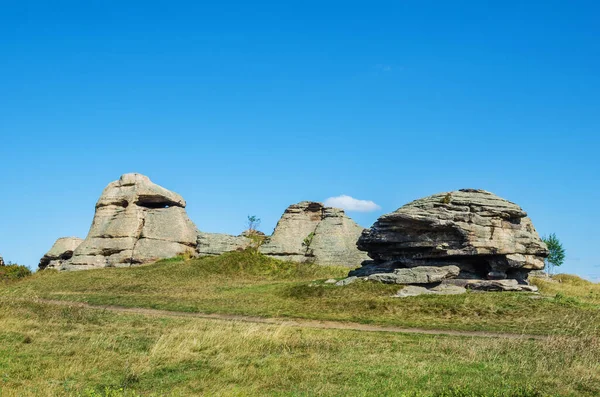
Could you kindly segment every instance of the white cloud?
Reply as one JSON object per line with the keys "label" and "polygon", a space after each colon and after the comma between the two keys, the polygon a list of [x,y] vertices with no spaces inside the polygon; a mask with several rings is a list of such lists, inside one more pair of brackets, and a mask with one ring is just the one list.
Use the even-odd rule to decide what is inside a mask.
{"label": "white cloud", "polygon": [[365,212],[370,212],[382,209],[381,207],[372,201],[368,200],[360,200],[347,195],[341,195],[336,197],[331,197],[325,200],[324,204],[327,206],[341,208],[348,211]]}

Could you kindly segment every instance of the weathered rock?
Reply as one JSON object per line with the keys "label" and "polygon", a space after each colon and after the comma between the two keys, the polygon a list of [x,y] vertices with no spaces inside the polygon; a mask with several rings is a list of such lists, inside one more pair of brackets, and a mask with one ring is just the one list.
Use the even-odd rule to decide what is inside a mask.
{"label": "weathered rock", "polygon": [[77,237],[63,237],[56,240],[56,241],[49,251],[41,258],[38,266],[40,270],[48,268],[57,269],[61,267],[64,263],[72,257],[75,250],[84,240]]}
{"label": "weathered rock", "polygon": [[352,276],[338,281],[334,284],[337,286],[343,286],[348,285],[352,283],[356,282],[360,280],[358,277]]}
{"label": "weathered rock", "polygon": [[432,288],[427,288],[420,286],[411,286],[413,285],[406,286],[397,293],[394,297],[407,297],[423,295],[454,295],[466,293],[468,291],[463,287],[451,285],[441,284],[437,286]]}
{"label": "weathered rock", "polygon": [[342,265],[350,267],[357,267],[363,260],[367,259],[367,255],[357,249],[356,242],[364,229],[347,216],[341,208],[325,207],[321,203],[304,201],[288,207],[279,221],[272,236],[261,246],[260,250],[263,254],[285,260],[301,262],[309,261],[322,265]]}
{"label": "weathered rock", "polygon": [[457,286],[476,291],[519,291],[536,292],[539,290],[536,286],[520,283],[515,279],[491,280],[461,279],[454,279],[450,280],[445,280],[442,285],[450,285]]}
{"label": "weathered rock", "polygon": [[485,291],[531,291],[533,292],[538,290],[534,286],[524,285],[520,285],[517,280],[511,279],[506,279],[504,280],[470,280],[466,285],[466,289]]}
{"label": "weathered rock", "polygon": [[75,250],[72,258],[60,267],[66,270],[76,270],[103,267],[122,267],[151,262],[163,258],[172,257],[184,252],[194,252],[197,244],[197,229],[187,216],[185,209],[186,203],[181,196],[151,182],[148,177],[138,174],[125,174],[117,181],[110,183],[104,190],[96,205],[96,211],[92,225],[87,237]]}
{"label": "weathered rock", "polygon": [[338,281],[335,279],[326,279],[328,280],[324,281],[324,284],[334,284]]}
{"label": "weathered rock", "polygon": [[0,266],[5,266],[5,263],[2,257],[0,255]]}
{"label": "weathered rock", "polygon": [[199,232],[197,242],[197,252],[199,256],[214,256],[233,251],[243,250],[249,247],[252,241],[243,235],[239,236],[234,236],[225,234],[209,233]]}
{"label": "weathered rock", "polygon": [[352,275],[363,275],[383,272],[388,273],[395,268],[409,268],[432,265],[439,266],[445,263],[459,266],[461,270],[460,277],[475,279],[517,279],[523,284],[530,270],[544,268],[544,258],[548,252],[527,215],[519,206],[484,190],[463,189],[455,192],[438,194],[414,201],[389,214],[380,217],[372,227],[363,232],[358,242],[358,248],[367,252],[373,260],[365,262],[364,269],[357,269]]}
{"label": "weathered rock", "polygon": [[452,265],[450,266],[437,267],[431,266],[423,266],[412,268],[402,268],[396,269],[391,273],[378,273],[368,276],[368,280],[391,284],[426,284],[437,283],[449,278],[453,278],[459,275],[460,269],[459,267]]}

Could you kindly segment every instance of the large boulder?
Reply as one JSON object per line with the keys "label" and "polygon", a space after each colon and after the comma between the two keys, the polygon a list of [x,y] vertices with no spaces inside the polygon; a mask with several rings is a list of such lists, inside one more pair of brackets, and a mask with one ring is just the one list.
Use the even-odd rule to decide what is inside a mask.
{"label": "large boulder", "polygon": [[151,262],[158,259],[172,257],[184,252],[196,252],[198,230],[188,217],[185,210],[186,202],[181,196],[151,182],[148,177],[138,174],[125,174],[117,181],[110,183],[104,190],[96,205],[96,211],[92,225],[87,237],[75,250],[72,258],[62,265],[61,269],[74,270],[104,267],[124,267]]}
{"label": "large boulder", "polygon": [[49,251],[41,258],[38,266],[40,270],[48,268],[55,269],[59,269],[67,260],[71,259],[75,250],[84,240],[77,237],[63,237],[56,240],[56,241]]}
{"label": "large boulder", "polygon": [[356,248],[356,242],[364,229],[347,216],[341,208],[326,207],[322,203],[305,201],[288,207],[279,221],[271,237],[261,246],[260,250],[263,254],[285,260],[300,262],[310,261],[322,265],[342,265],[350,267],[355,267],[368,257]]}
{"label": "large boulder", "polygon": [[351,274],[361,276],[377,273],[393,273],[395,269],[425,266],[440,266],[455,265],[460,268],[460,279],[514,279],[524,283],[529,271],[543,268],[548,251],[527,215],[519,206],[484,190],[463,189],[458,191],[438,194],[414,201],[389,214],[381,216],[371,228],[364,231],[358,241],[358,249],[368,252],[373,261],[365,261],[364,267]]}

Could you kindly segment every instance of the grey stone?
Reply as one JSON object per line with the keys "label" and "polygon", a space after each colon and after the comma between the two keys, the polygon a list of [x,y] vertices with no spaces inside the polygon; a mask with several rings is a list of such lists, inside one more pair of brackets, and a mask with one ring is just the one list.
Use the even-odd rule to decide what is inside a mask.
{"label": "grey stone", "polygon": [[519,284],[517,280],[511,279],[506,279],[504,280],[467,280],[465,288],[472,290],[479,291],[515,291],[538,292],[538,287],[525,284]]}
{"label": "grey stone", "polygon": [[351,267],[358,267],[362,261],[368,258],[366,253],[359,251],[356,246],[356,242],[364,229],[347,216],[343,210],[331,207],[324,207],[322,203],[305,201],[288,207],[279,221],[273,233],[260,248],[262,254],[284,260],[300,262],[313,262],[320,265],[341,265]]}
{"label": "grey stone", "polygon": [[324,284],[334,284],[338,281],[335,279],[329,279],[325,281],[324,280]]}
{"label": "grey stone", "polygon": [[407,297],[423,295],[454,295],[466,293],[467,290],[463,287],[456,286],[452,285],[446,285],[442,284],[433,288],[427,288],[420,286],[411,286],[413,285],[406,286],[397,293],[394,297]]}
{"label": "grey stone", "polygon": [[188,252],[194,253],[197,245],[198,231],[185,212],[186,202],[181,196],[151,182],[148,177],[138,174],[125,174],[117,181],[111,183],[106,187],[97,203],[93,222],[87,237],[75,250],[72,258],[64,263],[61,268],[65,270],[79,270],[103,267],[124,267],[146,263]]}
{"label": "grey stone", "polygon": [[197,252],[199,256],[214,256],[233,251],[243,250],[249,247],[252,241],[243,235],[239,236],[235,236],[223,234],[199,232],[197,242]]}
{"label": "grey stone", "polygon": [[348,285],[355,282],[360,280],[359,278],[355,276],[352,276],[338,281],[334,284],[337,286],[343,286]]}
{"label": "grey stone", "polygon": [[418,267],[432,265],[439,266],[444,263],[460,266],[460,278],[469,279],[515,279],[522,283],[526,278],[529,271],[543,268],[548,251],[526,214],[519,206],[484,190],[464,189],[454,192],[438,194],[414,201],[389,214],[381,216],[371,228],[364,231],[358,241],[358,248],[367,252],[372,261],[366,261],[362,268],[350,273],[361,276],[376,273],[390,273],[395,268]]}
{"label": "grey stone", "polygon": [[451,265],[451,266],[436,267],[432,266],[423,266],[412,268],[404,268],[396,269],[391,273],[378,273],[370,275],[367,279],[374,281],[378,281],[383,283],[398,284],[428,284],[440,282],[446,279],[457,277],[460,271],[459,267]]}
{"label": "grey stone", "polygon": [[51,269],[58,269],[62,267],[62,265],[72,257],[75,250],[84,240],[77,237],[63,237],[58,239],[57,239],[49,251],[41,258],[38,266],[40,270],[48,268]]}

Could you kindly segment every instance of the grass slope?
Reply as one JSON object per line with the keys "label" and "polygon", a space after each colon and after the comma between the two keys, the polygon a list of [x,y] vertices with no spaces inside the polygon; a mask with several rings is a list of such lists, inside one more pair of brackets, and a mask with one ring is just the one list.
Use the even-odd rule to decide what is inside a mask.
{"label": "grass slope", "polygon": [[190,396],[194,395],[283,396],[333,395],[342,396],[429,396],[462,397],[489,396],[597,396],[600,392],[600,343],[597,337],[578,338],[555,336],[546,341],[407,335],[339,330],[315,330],[265,325],[194,319],[157,318],[72,307],[64,307],[0,298],[0,395],[4,397],[22,396]]}
{"label": "grass slope", "polygon": [[541,296],[519,293],[470,293],[454,296],[424,296],[402,299],[390,297],[398,290],[399,286],[362,282],[343,287],[322,284],[329,277],[343,277],[348,269],[302,264],[287,263],[246,252],[233,252],[221,256],[188,260],[177,258],[158,262],[152,265],[122,269],[113,268],[76,272],[42,272],[24,281],[12,284],[0,289],[0,296],[19,298],[37,297],[82,302],[194,312],[221,313],[336,320],[411,327],[469,330],[481,330],[544,334],[597,335],[600,328],[600,285],[587,282],[578,278],[563,277],[562,282],[537,281],[542,291]]}

